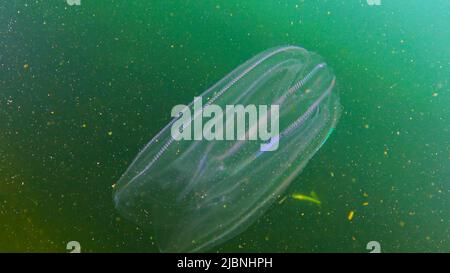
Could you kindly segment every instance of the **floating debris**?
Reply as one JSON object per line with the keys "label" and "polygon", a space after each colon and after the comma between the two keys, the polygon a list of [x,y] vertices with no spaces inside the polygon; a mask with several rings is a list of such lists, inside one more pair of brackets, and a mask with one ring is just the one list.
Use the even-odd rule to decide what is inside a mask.
{"label": "floating debris", "polygon": [[347,218],[349,221],[353,221],[352,220],[354,217],[355,212],[353,210],[349,212]]}
{"label": "floating debris", "polygon": [[287,198],[287,196],[285,196],[279,200],[278,203],[278,204],[282,204]]}

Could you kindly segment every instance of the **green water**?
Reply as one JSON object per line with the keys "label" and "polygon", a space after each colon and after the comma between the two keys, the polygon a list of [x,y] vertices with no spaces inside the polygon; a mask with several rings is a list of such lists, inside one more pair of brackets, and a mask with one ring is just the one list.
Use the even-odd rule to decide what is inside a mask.
{"label": "green water", "polygon": [[[231,252],[365,252],[368,241],[379,241],[382,252],[449,252],[450,245],[450,6],[448,1],[382,1],[381,6],[370,6],[364,1],[158,1],[81,1],[81,6],[69,6],[63,1],[2,1],[0,9],[0,251],[67,252],[66,243],[73,240],[80,242],[83,252],[158,252],[154,236],[122,218],[114,209],[112,187],[140,149],[169,121],[171,108],[176,104],[187,103],[244,61],[263,50],[285,44],[298,45],[319,53],[334,70],[344,110],[337,128],[300,175],[265,215],[243,233],[212,251]],[[322,202],[321,206],[292,199],[291,193],[308,194],[315,191]],[[354,219],[347,219],[352,210]]]}

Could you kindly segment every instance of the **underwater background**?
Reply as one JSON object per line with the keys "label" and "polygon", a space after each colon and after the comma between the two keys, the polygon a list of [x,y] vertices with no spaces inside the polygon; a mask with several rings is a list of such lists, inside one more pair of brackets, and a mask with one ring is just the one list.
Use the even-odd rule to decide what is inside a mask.
{"label": "underwater background", "polygon": [[[245,231],[229,241],[211,250],[222,252],[368,252],[366,246],[369,241],[379,241],[382,252],[449,252],[450,243],[450,2],[446,0],[419,1],[381,0],[381,5],[369,5],[366,0],[304,1],[235,0],[219,1],[105,0],[101,1],[81,0],[79,5],[70,5],[64,0],[46,1],[2,0],[0,4],[0,252],[68,252],[66,246],[69,241],[79,241],[83,252],[158,252],[157,242],[151,231],[142,229],[117,214],[112,197],[113,186],[141,148],[168,123],[173,105],[189,102],[240,64],[262,51],[280,45],[297,45],[320,54],[334,71],[343,112],[336,130],[285,192],[264,215]],[[322,205],[291,199],[293,192],[308,195],[313,191],[320,199]]]}

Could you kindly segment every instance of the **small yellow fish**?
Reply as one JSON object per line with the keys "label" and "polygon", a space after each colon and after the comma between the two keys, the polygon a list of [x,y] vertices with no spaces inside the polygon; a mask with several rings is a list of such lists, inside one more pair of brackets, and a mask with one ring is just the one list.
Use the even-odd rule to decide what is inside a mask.
{"label": "small yellow fish", "polygon": [[350,221],[352,221],[353,218],[355,213],[353,212],[355,211],[350,211],[348,214],[347,219]]}
{"label": "small yellow fish", "polygon": [[296,193],[292,194],[292,198],[297,200],[304,201],[308,201],[314,203],[318,205],[321,205],[321,202],[318,197],[316,193],[312,191],[310,196],[305,195]]}

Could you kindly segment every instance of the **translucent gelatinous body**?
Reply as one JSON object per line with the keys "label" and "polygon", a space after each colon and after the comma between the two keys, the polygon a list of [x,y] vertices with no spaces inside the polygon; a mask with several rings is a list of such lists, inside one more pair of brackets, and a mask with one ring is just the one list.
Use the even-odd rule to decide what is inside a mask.
{"label": "translucent gelatinous body", "polygon": [[152,139],[140,152],[118,182],[114,195],[117,209],[126,217],[141,226],[154,228],[160,250],[166,252],[182,252],[203,251],[238,234],[262,214],[268,206],[292,181],[326,140],[335,126],[340,114],[340,104],[335,89],[335,76],[319,55],[296,46],[285,46],[267,50],[247,61],[202,94],[204,105],[214,104],[225,108],[225,105],[279,105],[279,125],[278,150],[262,152],[259,141],[225,140],[190,140],[175,141],[171,135],[171,126],[177,119],[176,117]]}

